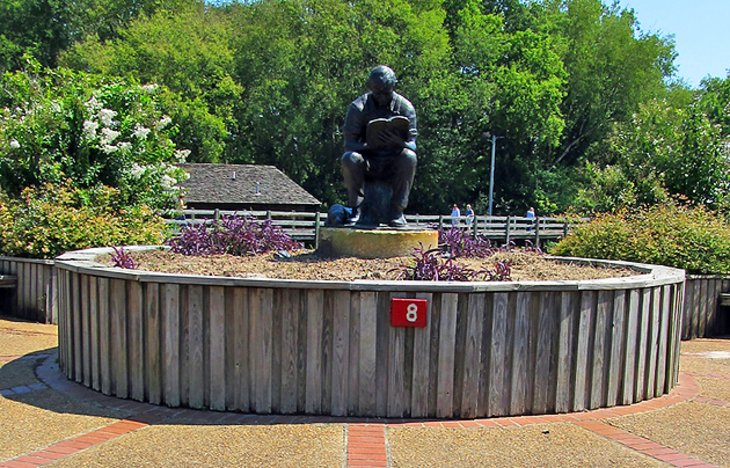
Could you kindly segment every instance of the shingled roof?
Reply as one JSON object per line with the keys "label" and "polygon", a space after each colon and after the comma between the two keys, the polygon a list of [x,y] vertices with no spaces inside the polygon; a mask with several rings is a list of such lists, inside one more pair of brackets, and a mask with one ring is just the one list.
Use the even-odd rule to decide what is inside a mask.
{"label": "shingled roof", "polygon": [[190,205],[239,205],[260,206],[269,205],[273,206],[284,205],[311,205],[318,206],[322,203],[274,166],[230,164],[189,163],[178,165],[190,173],[190,178],[183,183],[186,203]]}

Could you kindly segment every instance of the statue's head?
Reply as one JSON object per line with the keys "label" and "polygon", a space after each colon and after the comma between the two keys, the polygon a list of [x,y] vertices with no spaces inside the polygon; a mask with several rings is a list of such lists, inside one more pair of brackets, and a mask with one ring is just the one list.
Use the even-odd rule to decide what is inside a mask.
{"label": "statue's head", "polygon": [[397,81],[396,76],[393,70],[386,66],[381,65],[372,69],[369,75],[368,82],[368,89],[370,90],[378,105],[384,105],[388,103],[392,100],[393,92]]}

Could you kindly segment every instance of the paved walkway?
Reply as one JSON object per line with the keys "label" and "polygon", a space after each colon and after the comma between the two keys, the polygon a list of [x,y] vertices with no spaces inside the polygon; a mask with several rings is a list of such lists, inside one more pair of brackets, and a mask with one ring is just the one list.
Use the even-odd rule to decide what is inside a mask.
{"label": "paved walkway", "polygon": [[572,414],[481,419],[460,421],[402,420],[379,420],[298,416],[265,416],[166,408],[106,396],[64,379],[56,365],[56,327],[0,318],[0,467],[23,467],[44,465],[79,466],[338,466],[730,466],[730,339],[705,339],[682,343],[680,384],[667,396],[635,405]]}

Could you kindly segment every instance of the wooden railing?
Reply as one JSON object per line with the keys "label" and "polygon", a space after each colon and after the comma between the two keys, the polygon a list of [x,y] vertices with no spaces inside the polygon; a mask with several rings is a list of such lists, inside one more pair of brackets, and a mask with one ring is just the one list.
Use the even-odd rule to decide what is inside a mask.
{"label": "wooden railing", "polygon": [[[470,220],[463,216],[455,220],[448,215],[432,215],[406,214],[405,216],[410,226],[441,228],[457,227],[486,238],[506,243],[512,241],[529,240],[537,245],[546,240],[557,240],[568,234],[576,225],[586,222],[588,218],[572,218],[538,217],[531,219],[519,216],[477,216]],[[226,216],[248,216],[260,220],[270,219],[274,224],[281,227],[296,240],[317,243],[319,236],[319,228],[324,226],[327,217],[327,213],[269,211],[235,211],[213,210],[184,210],[178,218],[168,220],[168,222],[179,226],[183,225],[207,223]]]}

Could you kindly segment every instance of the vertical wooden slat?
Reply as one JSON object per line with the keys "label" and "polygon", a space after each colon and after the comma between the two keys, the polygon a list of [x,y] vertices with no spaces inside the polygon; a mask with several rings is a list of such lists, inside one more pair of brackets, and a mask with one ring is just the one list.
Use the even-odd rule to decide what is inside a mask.
{"label": "vertical wooden slat", "polygon": [[718,307],[718,299],[719,291],[718,284],[719,280],[715,278],[708,279],[708,290],[706,299],[707,303],[707,319],[705,333],[706,338],[714,335],[716,324],[716,311]]}
{"label": "vertical wooden slat", "polygon": [[625,406],[635,401],[634,397],[635,387],[635,375],[638,357],[637,346],[637,339],[639,324],[640,290],[635,289],[629,290],[625,330],[624,364],[623,369],[622,402]]}
{"label": "vertical wooden slat", "polygon": [[[74,370],[73,377],[76,382],[81,382],[83,374],[83,340],[82,336],[83,330],[82,318],[80,300],[80,283],[81,275],[76,273],[71,273],[70,278],[71,291],[70,289],[72,309],[72,314],[73,336],[72,340],[73,346],[73,352]],[[24,301],[27,293],[24,292]],[[27,272],[27,267],[23,269]]]}
{"label": "vertical wooden slat", "polygon": [[691,339],[691,328],[692,316],[690,294],[692,286],[692,281],[690,278],[686,278],[683,288],[685,288],[685,291],[682,310],[682,339],[685,340]]}
{"label": "vertical wooden slat", "polygon": [[498,416],[506,414],[507,409],[503,405],[503,401],[502,396],[506,389],[504,385],[505,375],[506,342],[507,320],[507,313],[509,297],[508,293],[494,293],[493,298],[491,320],[492,341],[489,368],[489,378],[488,389],[489,395],[487,416]]}
{"label": "vertical wooden slat", "polygon": [[112,279],[110,287],[111,338],[113,358],[111,359],[113,380],[113,391],[116,396],[120,398],[128,398],[127,340],[126,299],[126,285],[124,280],[116,279]]}
{"label": "vertical wooden slat", "polygon": [[335,291],[333,294],[333,337],[331,399],[331,414],[335,416],[345,416],[347,412],[348,380],[349,348],[348,344],[350,325],[350,295],[349,291]]}
{"label": "vertical wooden slat", "polygon": [[127,281],[128,340],[128,354],[129,358],[128,365],[130,377],[130,395],[132,399],[143,402],[145,393],[144,388],[145,384],[144,379],[144,332],[143,327],[144,299],[142,287],[140,283],[136,281]]}
{"label": "vertical wooden slat", "polygon": [[388,348],[391,332],[389,316],[387,312],[390,307],[390,293],[386,292],[377,293],[376,306],[377,315],[376,320],[376,367],[375,371],[376,393],[376,416],[386,416],[387,412],[388,358]]}
{"label": "vertical wooden slat", "polygon": [[180,293],[179,286],[175,284],[165,284],[163,289],[162,318],[163,327],[162,344],[164,350],[163,381],[163,400],[166,405],[172,407],[178,407],[181,401],[180,390],[180,359],[181,355],[180,342]]}
{"label": "vertical wooden slat", "polygon": [[189,406],[193,408],[202,408],[204,403],[204,386],[205,380],[203,359],[204,359],[204,336],[203,319],[204,309],[203,294],[203,286],[191,285],[188,289],[187,313],[188,327],[188,361],[182,364],[188,369],[187,380],[187,385],[189,390],[188,399]]}
{"label": "vertical wooden slat", "polygon": [[[394,328],[390,330],[388,343],[387,376],[387,383],[386,390],[387,400],[386,415],[389,417],[403,417],[405,413],[405,342],[406,332],[405,328]],[[391,297],[403,297],[403,294],[395,294]]]}
{"label": "vertical wooden slat", "polygon": [[[65,271],[62,270],[58,272],[58,283],[60,292],[59,297],[59,311],[61,312],[59,315],[58,329],[59,341],[59,366],[66,376],[69,363],[66,354],[68,350],[68,342],[66,339],[67,328],[66,323],[66,318],[68,314],[64,292],[65,290],[65,284],[64,279]],[[4,272],[7,272],[9,268],[8,262],[5,261]]]}
{"label": "vertical wooden slat", "polygon": [[321,412],[322,392],[322,348],[323,306],[324,296],[322,290],[311,290],[307,292],[307,353],[305,407],[306,414],[317,414]]}
{"label": "vertical wooden slat", "polygon": [[637,344],[637,352],[638,354],[636,362],[634,399],[641,402],[645,397],[645,385],[647,362],[647,355],[649,343],[649,325],[651,317],[651,288],[646,288],[641,291],[641,303],[639,309],[639,330]]}
{"label": "vertical wooden slat", "polygon": [[437,417],[453,417],[454,412],[453,403],[454,381],[455,337],[456,333],[458,294],[454,293],[445,293],[441,295],[441,313],[439,331],[438,354],[438,369],[436,395],[437,396],[436,409],[436,413]]}
{"label": "vertical wooden slat", "polygon": [[[680,330],[678,326],[677,333],[674,345],[674,378],[672,382],[672,386],[678,382],[679,367],[680,357],[680,347],[681,343],[680,336]],[[676,291],[678,295],[677,301],[678,307],[682,307],[682,304],[684,304],[684,296],[685,290],[680,283]],[[681,310],[677,312],[681,314]]]}
{"label": "vertical wooden slat", "polygon": [[667,351],[669,328],[669,323],[672,317],[670,309],[671,305],[671,286],[665,285],[660,289],[661,299],[659,314],[659,318],[660,322],[659,327],[658,352],[657,359],[657,372],[654,395],[659,396],[664,393],[665,383],[667,374],[666,370],[667,358]]}
{"label": "vertical wooden slat", "polygon": [[[283,296],[282,308],[280,312],[282,317],[281,324],[282,330],[281,335],[282,339],[281,366],[280,374],[281,376],[281,388],[280,409],[282,413],[287,414],[295,413],[297,408],[297,378],[298,374],[297,369],[298,335],[297,331],[299,324],[299,296],[300,292],[297,290],[287,290]],[[349,303],[343,312],[349,313]]]}
{"label": "vertical wooden slat", "polygon": [[610,353],[608,354],[609,362],[607,380],[607,395],[606,406],[616,406],[620,401],[620,390],[622,369],[624,369],[623,360],[625,354],[623,348],[625,340],[624,341],[626,295],[624,290],[614,291],[613,304],[612,324],[609,330],[611,334]]}
{"label": "vertical wooden slat", "polygon": [[561,413],[566,412],[570,410],[570,392],[571,388],[570,383],[573,354],[574,333],[577,304],[577,297],[575,293],[569,292],[561,292],[560,299],[557,350],[558,359],[555,406],[555,411]]}
{"label": "vertical wooden slat", "polygon": [[691,339],[703,336],[700,334],[701,310],[702,299],[701,288],[702,280],[697,279],[692,281],[691,302],[692,320]]}
{"label": "vertical wooden slat", "polygon": [[112,338],[112,322],[110,314],[110,289],[109,278],[98,278],[98,296],[99,318],[99,346],[100,360],[99,364],[100,370],[100,383],[102,394],[110,395],[112,391],[112,366],[111,362],[113,349],[111,340]]}
{"label": "vertical wooden slat", "polygon": [[707,288],[709,281],[703,278],[700,282],[700,295],[698,303],[699,303],[699,326],[697,331],[697,335],[701,338],[705,338],[707,336],[705,331],[707,327],[707,313],[709,308],[708,299],[708,293]]}
{"label": "vertical wooden slat", "polygon": [[161,329],[160,296],[160,285],[157,283],[146,283],[144,287],[145,301],[144,327],[145,333],[145,351],[144,355],[145,363],[145,399],[151,403],[155,404],[159,404],[162,398],[161,367],[161,358],[163,350],[160,345]]}
{"label": "vertical wooden slat", "polygon": [[[90,315],[89,292],[89,275],[79,275],[80,283],[80,294],[79,299],[81,323],[82,359],[82,382],[87,387],[91,385],[91,332]],[[37,310],[33,306],[33,311]],[[36,292],[32,290],[31,293]],[[35,267],[36,265],[31,265]]]}
{"label": "vertical wooden slat", "polygon": [[592,365],[591,340],[593,325],[594,308],[596,303],[595,292],[591,291],[584,291],[581,295],[580,312],[578,324],[575,372],[575,383],[573,407],[573,411],[582,411],[588,407],[590,391],[588,387],[590,380]]}
{"label": "vertical wooden slat", "polygon": [[91,385],[94,390],[100,390],[99,347],[99,312],[98,289],[98,280],[96,276],[89,277],[89,303],[90,325],[90,343],[91,365]]}
{"label": "vertical wooden slat", "polygon": [[56,268],[52,266],[51,270],[50,281],[47,285],[48,294],[50,299],[49,306],[51,313],[52,320],[50,321],[53,323],[60,323],[59,310],[59,285],[58,272]]}
{"label": "vertical wooden slat", "polygon": [[418,293],[415,298],[426,299],[427,303],[427,324],[425,328],[418,328],[414,330],[413,360],[412,363],[413,369],[412,380],[411,403],[411,417],[426,417],[428,413],[429,389],[429,365],[431,360],[430,351],[430,342],[432,318],[432,310],[433,295],[429,293]]}
{"label": "vertical wooden slat", "polygon": [[659,287],[652,288],[651,311],[649,343],[649,348],[647,354],[647,366],[645,388],[645,397],[650,398],[654,396],[656,377],[659,331],[659,326],[661,302],[661,292]]}
{"label": "vertical wooden slat", "polygon": [[210,378],[209,383],[210,409],[221,411],[226,409],[226,401],[225,349],[226,343],[225,316],[225,287],[214,286],[209,288],[208,304],[209,324],[210,335],[208,352],[209,354]]}
{"label": "vertical wooden slat", "polygon": [[233,293],[234,326],[236,339],[234,344],[235,364],[234,378],[236,379],[237,391],[234,397],[234,408],[238,410],[246,412],[250,410],[251,406],[251,379],[252,373],[249,366],[250,360],[250,319],[252,311],[250,306],[248,288],[234,288]]}
{"label": "vertical wooden slat", "polygon": [[479,395],[479,376],[481,365],[482,331],[482,319],[484,310],[485,298],[485,294],[469,294],[467,305],[466,319],[467,321],[463,361],[464,363],[464,368],[461,392],[462,393],[461,406],[459,416],[463,418],[473,418],[477,416],[478,401]]}
{"label": "vertical wooden slat", "polygon": [[251,332],[249,336],[252,360],[249,360],[249,368],[254,378],[252,382],[252,408],[255,412],[266,414],[271,413],[272,395],[271,379],[272,371],[272,319],[273,291],[269,289],[255,289],[250,292],[249,297],[251,308]]}
{"label": "vertical wooden slat", "polygon": [[322,327],[321,350],[321,363],[322,369],[320,378],[322,383],[321,404],[321,414],[330,414],[331,410],[331,406],[332,390],[331,386],[332,380],[332,351],[334,311],[333,312],[334,302],[333,290],[323,291],[324,295],[323,300],[323,316]]}
{"label": "vertical wooden slat", "polygon": [[361,292],[352,292],[350,298],[349,354],[348,400],[347,401],[347,415],[359,414],[359,399],[360,387],[359,383],[360,371],[360,358],[359,354],[360,346],[360,320]]}
{"label": "vertical wooden slat", "polygon": [[551,361],[551,350],[553,338],[553,319],[552,300],[551,293],[543,292],[540,295],[539,322],[537,333],[537,347],[535,365],[535,373],[532,382],[534,389],[532,405],[532,412],[535,414],[541,414],[547,412],[549,399],[549,385]]}
{"label": "vertical wooden slat", "polygon": [[530,299],[532,294],[524,292],[519,292],[516,296],[516,304],[514,324],[514,335],[512,353],[512,377],[510,389],[510,414],[524,414],[527,408],[526,393],[526,389],[528,378],[528,361],[529,339],[530,334],[529,325]]}

